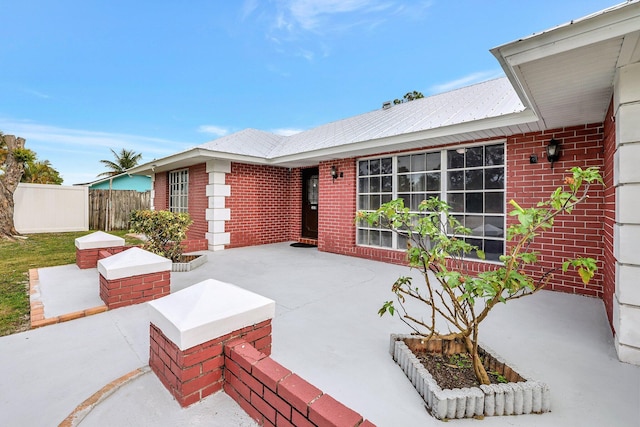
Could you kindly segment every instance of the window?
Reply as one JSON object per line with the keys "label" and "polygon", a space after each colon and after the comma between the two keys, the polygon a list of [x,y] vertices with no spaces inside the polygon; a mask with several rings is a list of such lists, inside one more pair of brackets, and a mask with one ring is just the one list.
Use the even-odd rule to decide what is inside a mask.
{"label": "window", "polygon": [[169,210],[172,212],[188,212],[188,169],[170,172],[169,173]]}
{"label": "window", "polygon": [[[451,205],[451,212],[463,225],[472,230],[472,234],[465,237],[468,242],[484,250],[487,260],[497,260],[504,252],[505,228],[505,173],[504,144],[489,145],[411,154],[375,159],[362,160],[358,162],[358,209],[372,211],[382,204],[395,198],[402,198],[406,207],[417,214],[420,201],[433,197],[438,197]],[[357,229],[357,244],[402,249],[406,247],[406,241],[393,233],[370,226],[365,222],[359,222]]]}
{"label": "window", "polygon": [[[382,204],[391,201],[393,196],[393,160],[390,156],[386,158],[369,160],[363,160],[359,162],[358,181],[358,205],[360,210],[375,210]],[[359,244],[392,248],[393,232],[366,225],[360,224],[357,240]]]}

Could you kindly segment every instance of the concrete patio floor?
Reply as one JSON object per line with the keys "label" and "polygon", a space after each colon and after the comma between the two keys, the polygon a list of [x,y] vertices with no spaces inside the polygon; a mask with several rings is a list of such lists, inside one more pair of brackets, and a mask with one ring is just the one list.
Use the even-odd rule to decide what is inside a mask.
{"label": "concrete patio floor", "polygon": [[[441,423],[426,412],[421,398],[388,353],[389,334],[409,332],[397,317],[378,317],[377,312],[383,301],[391,299],[390,286],[399,275],[416,275],[405,267],[321,252],[314,248],[294,248],[287,243],[208,252],[209,262],[189,273],[172,273],[172,293],[209,278],[229,282],[277,301],[274,321],[272,358],[379,426],[437,426]],[[640,422],[640,367],[618,362],[602,300],[544,291],[536,295],[496,307],[483,326],[481,340],[510,363],[528,375],[549,385],[552,395],[551,413],[450,421],[458,425],[517,426],[637,426]],[[0,426],[37,426],[58,425],[89,397],[113,381],[148,364],[149,328],[146,303],[111,311],[0,338]],[[231,399],[222,392],[182,410],[152,373],[145,372],[116,388],[81,419],[80,425],[158,426],[189,425],[234,426],[255,425]],[[44,305],[45,318],[81,310],[100,304],[96,269],[82,271],[73,265],[39,269],[40,297]]]}

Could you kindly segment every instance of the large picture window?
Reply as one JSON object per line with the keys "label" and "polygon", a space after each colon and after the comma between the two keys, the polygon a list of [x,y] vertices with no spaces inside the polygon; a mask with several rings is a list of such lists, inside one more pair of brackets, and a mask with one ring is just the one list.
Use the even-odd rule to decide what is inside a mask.
{"label": "large picture window", "polygon": [[169,210],[172,212],[188,212],[188,169],[169,172]]}
{"label": "large picture window", "polygon": [[[436,196],[451,205],[451,212],[463,225],[472,230],[472,235],[463,237],[470,243],[484,250],[487,260],[497,260],[504,252],[505,230],[505,165],[504,144],[497,144],[410,154],[374,159],[359,160],[358,165],[358,210],[374,211],[382,204],[396,198],[402,198],[406,207],[417,214],[420,201]],[[369,226],[366,222],[359,222],[357,229],[357,244],[405,250],[407,241],[389,231]]]}

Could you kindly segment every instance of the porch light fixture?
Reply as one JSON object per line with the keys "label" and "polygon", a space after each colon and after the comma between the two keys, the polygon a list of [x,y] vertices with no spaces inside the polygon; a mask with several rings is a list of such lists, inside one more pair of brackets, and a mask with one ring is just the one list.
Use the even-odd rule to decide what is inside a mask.
{"label": "porch light fixture", "polygon": [[553,163],[555,162],[559,159],[560,155],[560,142],[554,139],[551,139],[547,147],[546,148],[547,158],[550,163],[551,163],[551,167],[553,170]]}
{"label": "porch light fixture", "polygon": [[331,176],[334,182],[339,177],[343,177],[343,173],[338,171],[337,167],[335,165],[331,167]]}

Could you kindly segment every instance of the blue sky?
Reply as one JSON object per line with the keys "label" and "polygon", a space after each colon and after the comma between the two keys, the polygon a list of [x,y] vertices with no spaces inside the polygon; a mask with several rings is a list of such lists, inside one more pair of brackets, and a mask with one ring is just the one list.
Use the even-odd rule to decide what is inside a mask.
{"label": "blue sky", "polygon": [[618,0],[430,0],[207,0],[126,0],[20,0],[1,3],[0,54],[0,132],[22,136],[42,160],[47,159],[63,175],[65,185],[90,181],[105,170],[99,159],[111,159],[110,149],[130,148],[143,154],[143,162],[162,157],[249,127],[284,134],[288,134],[380,108],[381,104],[415,89],[429,95],[501,76],[502,70],[488,49],[616,5]]}

